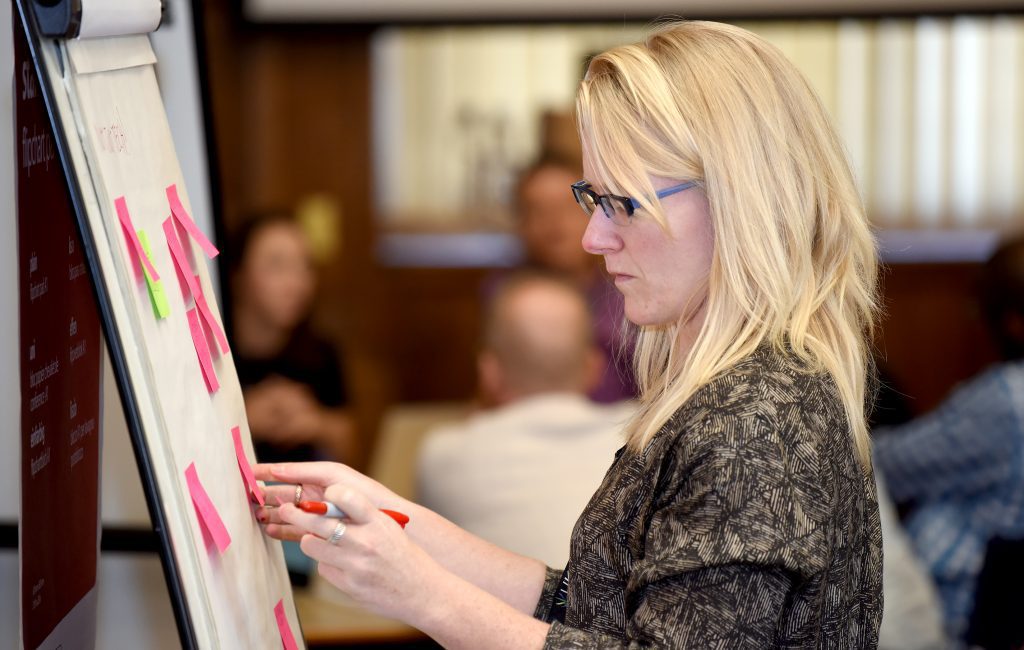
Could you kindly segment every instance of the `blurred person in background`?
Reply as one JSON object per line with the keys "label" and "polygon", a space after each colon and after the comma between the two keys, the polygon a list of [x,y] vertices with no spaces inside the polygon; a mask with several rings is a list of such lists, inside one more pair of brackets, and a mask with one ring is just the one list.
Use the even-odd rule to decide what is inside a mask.
{"label": "blurred person in background", "polygon": [[[883,614],[879,635],[879,650],[944,650],[950,646],[944,631],[942,610],[937,591],[930,574],[923,565],[900,519],[894,502],[880,473],[876,473],[883,552]],[[901,425],[911,420],[913,416],[908,398],[897,386],[893,377],[887,370],[884,358],[876,357],[877,384],[868,425],[873,433],[880,428]]]}
{"label": "blurred person in background", "polygon": [[949,645],[944,632],[942,612],[937,592],[930,575],[923,566],[897,514],[895,506],[880,476],[876,475],[883,550],[883,614],[879,635],[879,650],[945,650]]}
{"label": "blurred person in background", "polygon": [[555,273],[574,283],[585,295],[591,311],[595,342],[603,353],[604,365],[597,382],[589,390],[590,397],[596,401],[606,403],[636,398],[637,392],[630,365],[632,347],[624,336],[622,299],[599,263],[599,259],[584,250],[581,243],[587,223],[579,218],[579,207],[564,187],[578,180],[582,173],[582,162],[562,154],[549,153],[544,155],[520,174],[516,187],[516,210],[518,230],[524,247],[526,267]]}
{"label": "blurred person in background", "polygon": [[[982,308],[991,331],[1005,359],[959,387],[931,413],[903,425],[879,431],[874,444],[875,463],[896,502],[911,504],[905,524],[916,550],[937,585],[942,602],[946,629],[950,636],[964,643],[975,608],[977,580],[985,564],[987,550],[993,541],[1024,540],[1024,336],[1024,238],[1002,245],[983,268],[980,288]],[[1018,636],[1024,643],[1024,622],[1015,621]],[[1017,561],[1017,570],[1024,562],[1024,555]],[[1014,596],[1020,603],[1019,584]]]}
{"label": "blurred person in background", "polygon": [[356,441],[352,421],[345,408],[348,398],[336,348],[311,330],[308,320],[316,287],[316,275],[306,235],[291,215],[285,212],[273,212],[248,220],[236,237],[232,278],[234,356],[257,456],[260,462],[326,460],[352,461]]}
{"label": "blurred person in background", "polygon": [[615,451],[624,444],[621,429],[633,410],[625,403],[616,406],[595,404],[585,395],[599,379],[603,366],[602,353],[594,347],[591,320],[585,298],[574,285],[556,276],[521,271],[502,282],[489,306],[482,349],[478,358],[478,373],[485,400],[498,407],[478,414],[463,423],[443,427],[429,433],[420,454],[417,493],[422,503],[472,533],[512,551],[559,567],[567,563],[571,529],[610,465]]}

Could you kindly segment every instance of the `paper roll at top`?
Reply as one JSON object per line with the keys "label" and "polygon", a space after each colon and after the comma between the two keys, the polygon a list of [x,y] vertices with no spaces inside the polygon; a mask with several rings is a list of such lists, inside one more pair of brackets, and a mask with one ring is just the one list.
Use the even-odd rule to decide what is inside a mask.
{"label": "paper roll at top", "polygon": [[42,35],[50,37],[76,38],[95,38],[149,33],[158,29],[162,18],[163,0],[34,0],[33,4]]}

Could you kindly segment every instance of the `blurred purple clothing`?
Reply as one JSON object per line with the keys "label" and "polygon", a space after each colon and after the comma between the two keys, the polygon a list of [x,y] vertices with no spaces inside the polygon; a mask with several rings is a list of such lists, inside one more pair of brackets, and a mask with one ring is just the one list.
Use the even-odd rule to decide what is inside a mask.
{"label": "blurred purple clothing", "polygon": [[637,389],[632,368],[633,344],[631,340],[627,340],[624,330],[623,298],[610,279],[604,273],[597,271],[586,293],[593,317],[595,341],[605,356],[606,366],[600,382],[589,395],[594,401],[606,403],[635,398],[637,394]]}
{"label": "blurred purple clothing", "polygon": [[[584,291],[592,315],[595,343],[604,355],[605,365],[600,382],[588,395],[593,400],[602,404],[637,398],[637,389],[632,369],[633,343],[626,338],[624,328],[623,298],[610,279],[601,269],[595,268],[592,280]],[[482,283],[482,297],[488,302],[494,295],[501,283],[516,270],[501,270],[488,275]]]}

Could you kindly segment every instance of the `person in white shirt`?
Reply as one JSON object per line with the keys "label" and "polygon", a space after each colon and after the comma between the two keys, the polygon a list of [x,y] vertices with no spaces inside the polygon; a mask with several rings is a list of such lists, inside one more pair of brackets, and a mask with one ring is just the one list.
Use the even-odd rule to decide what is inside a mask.
{"label": "person in white shirt", "polygon": [[883,614],[879,636],[878,650],[943,650],[951,646],[945,635],[942,624],[942,614],[938,594],[930,576],[915,553],[911,542],[899,520],[894,504],[880,475],[876,474],[883,549]]}
{"label": "person in white shirt", "polygon": [[582,294],[568,283],[552,277],[533,273],[511,277],[501,286],[490,304],[482,350],[478,358],[478,374],[484,399],[497,407],[474,415],[465,422],[436,429],[426,436],[419,459],[418,494],[420,502],[467,530],[509,550],[541,560],[551,566],[563,566],[568,558],[571,530],[622,445],[622,427],[632,413],[632,404],[598,405],[585,396],[598,380],[605,363],[594,344],[589,309]]}

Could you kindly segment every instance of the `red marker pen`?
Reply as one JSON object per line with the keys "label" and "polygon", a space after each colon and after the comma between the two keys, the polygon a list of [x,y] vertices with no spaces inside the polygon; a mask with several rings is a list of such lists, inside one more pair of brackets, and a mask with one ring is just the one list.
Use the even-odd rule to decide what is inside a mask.
{"label": "red marker pen", "polygon": [[[300,501],[296,506],[305,512],[322,516],[341,518],[346,515],[332,503],[315,501]],[[410,519],[407,515],[393,510],[381,509],[381,511],[390,517],[395,521],[404,529]]]}

